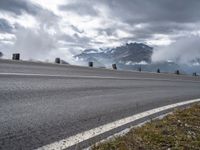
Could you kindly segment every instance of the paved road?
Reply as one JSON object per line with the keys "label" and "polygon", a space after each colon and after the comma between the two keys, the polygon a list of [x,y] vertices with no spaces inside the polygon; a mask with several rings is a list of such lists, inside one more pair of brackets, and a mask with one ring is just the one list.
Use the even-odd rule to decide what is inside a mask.
{"label": "paved road", "polygon": [[[62,65],[57,65],[40,63],[16,62],[4,60],[0,60],[0,149],[17,150],[31,150],[53,142],[73,135],[81,132],[134,114],[157,107],[177,102],[196,98],[200,98],[200,81],[199,77],[195,77],[159,74],[151,73],[145,73],[117,71],[102,69],[93,69],[85,67],[81,67]],[[32,75],[34,74],[43,74],[41,75]]]}

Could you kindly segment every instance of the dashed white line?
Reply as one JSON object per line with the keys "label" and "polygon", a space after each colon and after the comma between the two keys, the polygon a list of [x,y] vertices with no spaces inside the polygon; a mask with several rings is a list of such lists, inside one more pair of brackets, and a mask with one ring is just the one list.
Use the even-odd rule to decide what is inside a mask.
{"label": "dashed white line", "polygon": [[70,147],[94,137],[95,137],[101,134],[105,133],[114,129],[132,122],[142,118],[147,117],[156,113],[157,113],[170,109],[181,106],[197,102],[200,102],[200,99],[193,99],[195,100],[191,100],[177,103],[168,105],[150,110],[125,118],[109,123],[98,127],[81,133],[75,135],[59,141],[57,141],[48,145],[40,147],[41,148],[35,149],[38,150],[63,150]]}

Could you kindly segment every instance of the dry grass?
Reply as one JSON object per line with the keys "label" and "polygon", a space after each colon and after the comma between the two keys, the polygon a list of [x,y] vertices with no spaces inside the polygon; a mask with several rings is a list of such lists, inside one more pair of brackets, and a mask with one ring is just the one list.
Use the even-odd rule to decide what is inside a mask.
{"label": "dry grass", "polygon": [[123,136],[117,137],[113,139],[103,143],[92,146],[92,150],[200,150],[200,105],[194,105],[189,108],[176,110],[173,114],[168,115],[160,120],[154,120],[140,127],[132,129],[130,132]]}

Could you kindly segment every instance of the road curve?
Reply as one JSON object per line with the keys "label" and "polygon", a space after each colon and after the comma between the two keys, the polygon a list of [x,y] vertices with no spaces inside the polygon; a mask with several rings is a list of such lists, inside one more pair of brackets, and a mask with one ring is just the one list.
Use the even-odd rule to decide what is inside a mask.
{"label": "road curve", "polygon": [[200,98],[200,81],[199,77],[181,76],[170,74],[143,73],[123,71],[117,71],[65,65],[59,65],[43,63],[23,62],[19,62],[4,60],[0,60],[0,145],[0,149],[11,150],[31,150],[74,135],[79,133],[138,113],[158,107],[191,99]]}

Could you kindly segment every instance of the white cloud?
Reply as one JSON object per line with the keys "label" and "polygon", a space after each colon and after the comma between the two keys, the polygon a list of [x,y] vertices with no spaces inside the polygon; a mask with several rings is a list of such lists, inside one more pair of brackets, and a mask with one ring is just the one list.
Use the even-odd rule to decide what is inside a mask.
{"label": "white cloud", "polygon": [[155,46],[167,46],[173,43],[174,42],[170,36],[161,34],[154,34],[152,38],[150,39],[148,39],[147,44]]}
{"label": "white cloud", "polygon": [[15,35],[7,33],[0,33],[0,41],[7,40],[15,40],[16,39]]}
{"label": "white cloud", "polygon": [[34,58],[43,59],[45,56],[48,57],[48,54],[54,49],[56,49],[56,39],[52,36],[51,36],[44,30],[43,29],[35,30],[23,28],[21,28],[17,30],[16,35],[16,39],[13,50],[22,54],[22,58],[25,59],[29,59]]}
{"label": "white cloud", "polygon": [[159,47],[155,50],[153,54],[152,59],[154,62],[170,60],[180,63],[185,64],[191,63],[191,61],[196,60],[194,59],[200,58],[200,36],[188,36],[190,37],[185,37],[178,40],[170,45],[166,46]]}

